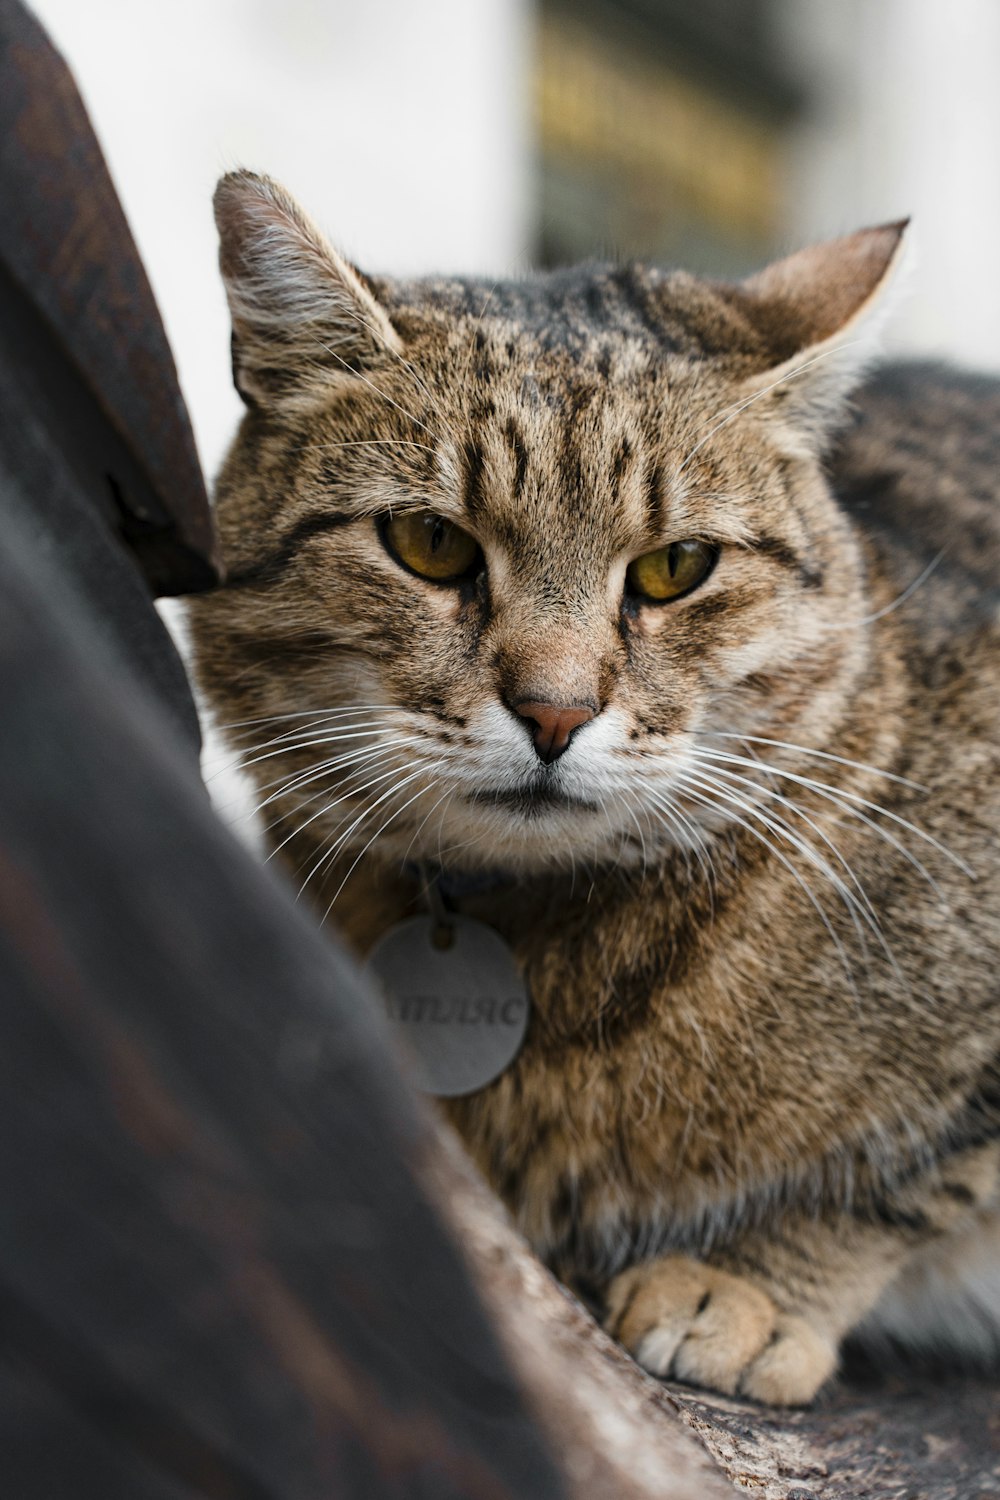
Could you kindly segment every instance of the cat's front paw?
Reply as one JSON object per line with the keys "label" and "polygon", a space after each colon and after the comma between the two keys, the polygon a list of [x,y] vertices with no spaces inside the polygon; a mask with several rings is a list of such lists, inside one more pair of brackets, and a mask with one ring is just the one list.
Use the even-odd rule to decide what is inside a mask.
{"label": "cat's front paw", "polygon": [[749,1280],[679,1255],[634,1266],[613,1280],[607,1294],[608,1312],[604,1325],[649,1373],[776,1405],[807,1405],[834,1371],[836,1364],[836,1348],[801,1318],[782,1314],[767,1294]]}

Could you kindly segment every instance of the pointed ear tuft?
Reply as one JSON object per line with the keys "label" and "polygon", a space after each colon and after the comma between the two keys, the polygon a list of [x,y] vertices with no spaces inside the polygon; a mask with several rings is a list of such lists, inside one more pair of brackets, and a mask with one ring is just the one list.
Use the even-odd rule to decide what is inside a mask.
{"label": "pointed ear tuft", "polygon": [[221,178],[213,198],[220,239],[220,266],[232,315],[234,384],[248,406],[312,405],[334,386],[402,347],[391,322],[357,271],[334,251],[294,201],[276,182],[251,172],[238,171]]}
{"label": "pointed ear tuft", "polygon": [[899,285],[898,271],[904,252],[903,234],[910,220],[901,220],[805,249],[765,268],[735,288],[740,307],[754,325],[770,355],[765,369],[750,380],[751,393],[773,388],[774,399],[817,445],[822,447],[845,412],[847,396],[879,352],[881,335],[896,300],[886,295],[891,281]]}

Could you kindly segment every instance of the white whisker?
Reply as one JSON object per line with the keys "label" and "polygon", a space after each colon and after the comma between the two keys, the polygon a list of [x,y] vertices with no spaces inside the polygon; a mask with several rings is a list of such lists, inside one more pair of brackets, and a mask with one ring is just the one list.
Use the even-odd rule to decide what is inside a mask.
{"label": "white whisker", "polygon": [[324,914],[323,921],[327,920],[336,901],[354,870],[368,851],[387,829],[405,810],[422,796],[433,790],[438,783],[433,779],[429,785],[421,788],[387,819],[372,836],[357,855],[345,874],[335,892]]}
{"label": "white whisker", "polygon": [[[358,753],[357,758],[346,762],[339,760],[323,764],[298,779],[295,784],[283,784],[259,805],[258,811],[280,798],[294,796],[300,788],[343,768],[345,762],[353,767],[348,777],[339,776],[338,780],[345,784],[344,794],[336,800],[342,801],[354,794],[360,788],[352,788],[351,784],[358,775],[366,774],[374,765],[397,758],[391,753],[397,748],[404,748],[408,741],[392,742],[363,753]],[[322,815],[322,810],[298,825],[278,849]],[[301,799],[301,805],[306,805],[329,793],[330,788],[324,788],[308,799]]]}
{"label": "white whisker", "polygon": [[352,377],[358,380],[413,424],[433,437],[434,435],[431,429],[377,386],[367,377],[336,352],[331,346],[316,339],[318,346],[338,361],[345,370],[349,372]]}
{"label": "white whisker", "polygon": [[847,620],[835,625],[829,625],[824,628],[831,633],[841,630],[855,629],[869,625],[889,615],[906,602],[929,578],[947,554],[947,548],[942,548],[920,573],[901,593],[888,604],[873,613],[855,620]]}
{"label": "white whisker", "polygon": [[[335,860],[340,849],[351,835],[379,805],[398,793],[401,789],[427,772],[438,768],[441,762],[432,762],[426,766],[420,766],[411,771],[394,786],[390,788],[363,809],[345,831],[331,843],[319,860],[313,865],[299,889],[298,895],[300,898],[307,885],[323,867]],[[397,767],[367,782],[362,788],[355,789],[350,795],[357,796],[360,792],[389,778],[398,775]]]}
{"label": "white whisker", "polygon": [[441,804],[455,792],[455,788],[450,785],[424,817],[414,832],[400,861],[401,873],[405,868],[413,846],[429,819]]}
{"label": "white whisker", "polygon": [[[741,763],[794,782],[814,791],[820,796],[839,804],[842,811],[850,815],[855,804],[854,814],[889,842],[917,868],[939,897],[943,900],[936,882],[920,861],[885,829],[856,812],[856,807],[864,807],[903,828],[935,849],[971,879],[976,879],[975,872],[957,855],[935,837],[892,810],[860,795],[842,788],[833,788],[824,783],[753,760],[732,756],[731,763]],[[724,759],[727,752],[714,752],[715,758]],[[915,783],[903,782],[906,786],[915,787]],[[891,777],[899,783],[903,778]]]}
{"label": "white whisker", "polygon": [[[340,744],[356,740],[374,741],[380,730],[384,732],[385,726],[379,721],[372,721],[368,724],[352,725],[349,730],[317,735],[312,734],[298,738],[276,749],[238,760],[234,763],[245,769],[286,754]],[[422,736],[410,736],[419,740]]]}
{"label": "white whisker", "polygon": [[862,341],[856,340],[849,343],[843,343],[834,348],[825,350],[798,365],[750,397],[724,409],[721,420],[690,450],[677,472],[678,476],[682,474],[692,459],[709,440],[730,423],[742,412],[769,393],[819,362],[834,355],[838,355]]}
{"label": "white whisker", "polygon": [[[768,798],[777,802],[803,821],[830,851],[847,876],[856,893],[865,925],[876,938],[885,956],[898,976],[902,978],[902,972],[883,932],[879,916],[864,887],[850,864],[832,838],[800,807],[791,799],[746,777],[722,767],[715,767],[715,774],[737,782]],[[854,917],[854,898],[848,899],[850,892],[842,887],[838,876],[833,883]],[[786,836],[791,836],[791,831],[779,815],[775,821],[775,831],[784,830]],[[829,879],[833,874],[823,859],[821,866]],[[855,927],[864,948],[865,942],[855,920]],[[928,874],[932,887],[937,890]]]}
{"label": "white whisker", "polygon": [[[808,883],[789,858],[748,819],[727,809],[725,814],[764,845],[789,873],[802,890],[819,917],[838,955],[852,991],[857,996],[850,962],[847,953],[826,912]],[[774,821],[735,795],[720,788],[709,779],[705,780],[685,771],[677,774],[688,795],[708,807],[719,811],[719,799],[740,808],[774,832]],[[829,878],[840,893],[850,911],[853,898],[843,883],[807,843],[793,835],[782,825],[782,833],[805,858]]]}
{"label": "white whisker", "polygon": [[927,793],[927,787],[880,767],[850,759],[833,753],[780,740],[738,732],[717,731],[704,729],[698,732],[714,738],[732,739],[751,744],[762,744],[792,751],[876,775],[920,793]]}
{"label": "white whisker", "polygon": [[411,439],[380,439],[333,441],[300,445],[294,450],[299,452],[340,450],[354,448],[386,448],[390,449],[411,448],[434,454],[438,451],[435,447]]}

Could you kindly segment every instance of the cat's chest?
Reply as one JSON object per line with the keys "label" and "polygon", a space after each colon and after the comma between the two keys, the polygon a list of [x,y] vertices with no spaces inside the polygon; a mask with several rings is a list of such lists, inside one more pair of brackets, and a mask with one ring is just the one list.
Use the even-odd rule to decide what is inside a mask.
{"label": "cat's chest", "polygon": [[[600,1261],[608,1246],[655,1224],[684,1233],[727,1213],[749,1195],[795,1179],[847,1145],[862,1119],[889,1119],[898,1098],[899,1071],[927,1049],[914,1038],[914,1058],[904,1058],[914,1027],[882,1034],[893,1018],[869,1009],[860,1025],[857,998],[832,969],[819,932],[797,918],[787,898],[767,904],[759,884],[746,883],[702,921],[695,902],[681,908],[666,890],[624,889],[597,902],[557,900],[558,891],[463,903],[467,916],[486,921],[508,945],[527,983],[533,1009],[522,1051],[494,1082],[463,1098],[441,1102],[480,1168],[539,1251],[556,1255],[566,1244],[587,1245],[586,1260]],[[779,941],[778,923],[794,923],[794,942]],[[422,909],[411,895],[395,916]]]}
{"label": "cat's chest", "polygon": [[[603,1264],[612,1246],[650,1231],[683,1242],[709,1222],[723,1222],[738,1204],[812,1171],[846,1146],[863,1115],[888,1118],[898,1081],[883,1040],[858,1028],[856,999],[833,983],[823,991],[795,976],[793,963],[777,963],[764,916],[718,920],[708,931],[678,922],[664,899],[658,908],[639,903],[563,923],[508,925],[505,932],[522,965],[533,1000],[532,1018],[521,1055],[492,1086],[443,1106],[481,1168],[532,1243],[545,1254],[568,1253],[581,1264]],[[812,938],[800,928],[799,957],[804,965]]]}
{"label": "cat's chest", "polygon": [[553,1254],[571,1238],[600,1246],[632,1227],[671,1215],[688,1220],[735,1192],[773,1156],[763,1147],[762,1134],[780,1137],[774,1125],[776,1071],[766,1064],[748,1033],[748,995],[720,989],[717,952],[689,931],[640,904],[635,908],[567,914],[563,921],[534,922],[522,914],[501,922],[533,997],[531,1019],[521,1055],[493,1085],[444,1107],[482,1170],[538,1249]]}

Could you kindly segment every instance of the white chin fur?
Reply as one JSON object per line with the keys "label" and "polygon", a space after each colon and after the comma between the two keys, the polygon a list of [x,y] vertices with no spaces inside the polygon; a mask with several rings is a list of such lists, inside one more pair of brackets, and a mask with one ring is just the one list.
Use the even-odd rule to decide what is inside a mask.
{"label": "white chin fur", "polygon": [[[518,807],[506,800],[537,783],[540,768],[525,727],[498,703],[482,709],[468,724],[472,745],[462,766],[449,766],[446,776],[459,795],[446,801],[437,820],[430,819],[422,835],[455,866],[499,865],[524,872],[606,862],[639,867],[669,847],[698,851],[702,843],[690,820],[665,819],[651,799],[646,807],[634,764],[621,754],[629,748],[629,718],[613,707],[579,730],[568,750],[545,774],[555,788],[570,800],[563,806]],[[665,754],[657,771],[666,782],[673,756]],[[423,851],[412,850],[411,857],[426,857]],[[491,794],[498,794],[495,806],[490,803]]]}

